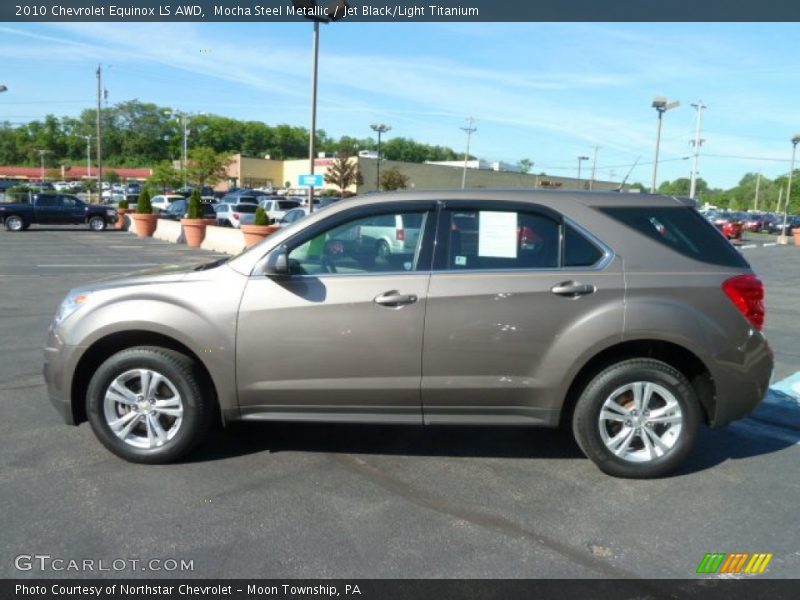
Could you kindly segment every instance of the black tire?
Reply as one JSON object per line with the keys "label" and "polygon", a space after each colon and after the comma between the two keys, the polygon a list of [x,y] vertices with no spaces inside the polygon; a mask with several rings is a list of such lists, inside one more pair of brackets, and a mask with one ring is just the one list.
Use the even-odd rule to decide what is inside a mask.
{"label": "black tire", "polygon": [[92,231],[103,231],[106,227],[107,224],[105,218],[98,216],[94,216],[88,219],[87,223],[89,227]]}
{"label": "black tire", "polygon": [[383,258],[381,259],[388,260],[391,256],[391,248],[389,244],[384,240],[379,240],[377,244],[377,254],[378,258]]}
{"label": "black tire", "polygon": [[5,219],[4,223],[7,230],[14,232],[21,231],[25,229],[25,223],[23,218],[17,215],[8,215]]}
{"label": "black tire", "polygon": [[[674,470],[685,460],[695,444],[702,418],[701,408],[694,389],[684,375],[666,363],[651,359],[629,359],[608,367],[595,376],[585,387],[576,404],[572,422],[575,439],[585,455],[607,474],[618,477],[641,479],[660,477]],[[671,395],[679,408],[680,429],[669,430],[673,425],[642,423],[645,415],[623,416],[619,426],[614,420],[600,421],[604,403],[616,392],[635,382],[650,383],[663,388],[665,397]],[[621,432],[624,427],[632,437],[630,443],[622,445],[633,450],[628,459],[615,454],[606,444],[602,436],[610,437]],[[672,445],[659,456],[654,456],[645,443],[654,447],[653,433],[664,436]],[[657,391],[653,396],[654,411],[668,404]],[[632,391],[616,396],[620,398],[632,398],[626,408],[635,410]],[[632,455],[637,455],[642,462],[634,462]],[[648,452],[650,458],[642,458]]]}
{"label": "black tire", "polygon": [[[131,462],[149,464],[162,464],[176,461],[188,454],[196,444],[204,438],[214,413],[213,400],[203,389],[209,389],[204,375],[193,360],[182,354],[165,348],[141,346],[120,351],[103,362],[93,376],[88,386],[86,400],[87,417],[96,436],[105,447],[118,456]],[[180,396],[183,411],[182,419],[173,436],[161,446],[145,448],[135,446],[117,436],[112,430],[107,419],[105,401],[106,391],[116,378],[137,369],[152,370],[170,381]],[[138,417],[132,420],[141,422],[134,429],[140,428],[146,424]]]}

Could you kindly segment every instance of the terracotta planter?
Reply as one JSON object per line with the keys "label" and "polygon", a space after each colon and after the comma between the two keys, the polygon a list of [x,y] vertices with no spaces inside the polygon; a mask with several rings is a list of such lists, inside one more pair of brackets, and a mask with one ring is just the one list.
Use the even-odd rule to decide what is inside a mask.
{"label": "terracotta planter", "polygon": [[794,242],[795,246],[796,246],[800,247],[800,228],[794,228],[793,231]]}
{"label": "terracotta planter", "polygon": [[152,237],[156,229],[158,221],[158,216],[155,214],[142,214],[134,212],[131,215],[135,224],[137,235],[140,237]]}
{"label": "terracotta planter", "polygon": [[205,219],[181,219],[180,221],[182,226],[187,246],[192,247],[199,247],[205,238],[206,228],[207,224]]}
{"label": "terracotta planter", "polygon": [[271,234],[281,228],[277,225],[241,225],[240,228],[244,236],[245,246],[248,248],[258,243]]}
{"label": "terracotta planter", "polygon": [[129,208],[117,208],[118,218],[116,223],[115,228],[119,230],[125,230],[126,220],[125,215],[134,211]]}
{"label": "terracotta planter", "polygon": [[207,226],[216,226],[217,222],[216,218],[204,218],[203,220]]}

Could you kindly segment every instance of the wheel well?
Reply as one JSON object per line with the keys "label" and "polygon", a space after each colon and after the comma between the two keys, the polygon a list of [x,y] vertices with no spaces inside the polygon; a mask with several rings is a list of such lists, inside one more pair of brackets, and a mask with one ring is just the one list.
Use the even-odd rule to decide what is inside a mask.
{"label": "wheel well", "polygon": [[704,422],[708,424],[715,413],[715,404],[716,392],[713,380],[709,371],[703,362],[693,353],[680,345],[657,340],[637,340],[618,344],[602,351],[587,362],[574,378],[566,396],[561,416],[561,425],[567,425],[571,422],[573,410],[582,391],[595,375],[610,365],[632,358],[651,358],[665,362],[682,373],[692,385],[700,401]]}
{"label": "wheel well", "polygon": [[208,370],[198,356],[187,347],[176,340],[167,336],[153,332],[135,330],[112,334],[97,341],[83,354],[76,368],[72,383],[71,394],[71,408],[75,425],[87,420],[85,402],[85,398],[90,380],[97,367],[114,354],[125,349],[137,346],[158,346],[179,352],[193,359],[199,367],[202,374],[206,379],[203,388],[212,390],[214,404],[219,411],[216,388]]}

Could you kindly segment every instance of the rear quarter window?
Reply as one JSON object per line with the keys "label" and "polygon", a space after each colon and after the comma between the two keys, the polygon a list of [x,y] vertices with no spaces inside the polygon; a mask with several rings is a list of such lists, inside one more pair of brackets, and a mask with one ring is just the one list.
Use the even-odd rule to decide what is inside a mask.
{"label": "rear quarter window", "polygon": [[701,262],[728,267],[747,268],[747,263],[738,251],[705,219],[694,208],[684,207],[640,207],[603,207],[599,210],[630,228],[661,244],[670,248],[680,254]]}

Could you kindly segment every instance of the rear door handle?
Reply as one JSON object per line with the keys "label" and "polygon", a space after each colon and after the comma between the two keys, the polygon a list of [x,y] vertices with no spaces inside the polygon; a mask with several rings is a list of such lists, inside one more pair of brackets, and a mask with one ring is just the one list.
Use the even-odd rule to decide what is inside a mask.
{"label": "rear door handle", "polygon": [[397,290],[392,290],[379,295],[373,299],[375,303],[383,306],[394,307],[416,303],[419,298],[415,295],[400,294]]}
{"label": "rear door handle", "polygon": [[573,281],[567,281],[556,285],[550,290],[553,294],[571,298],[576,298],[584,295],[593,294],[596,290],[596,286]]}

